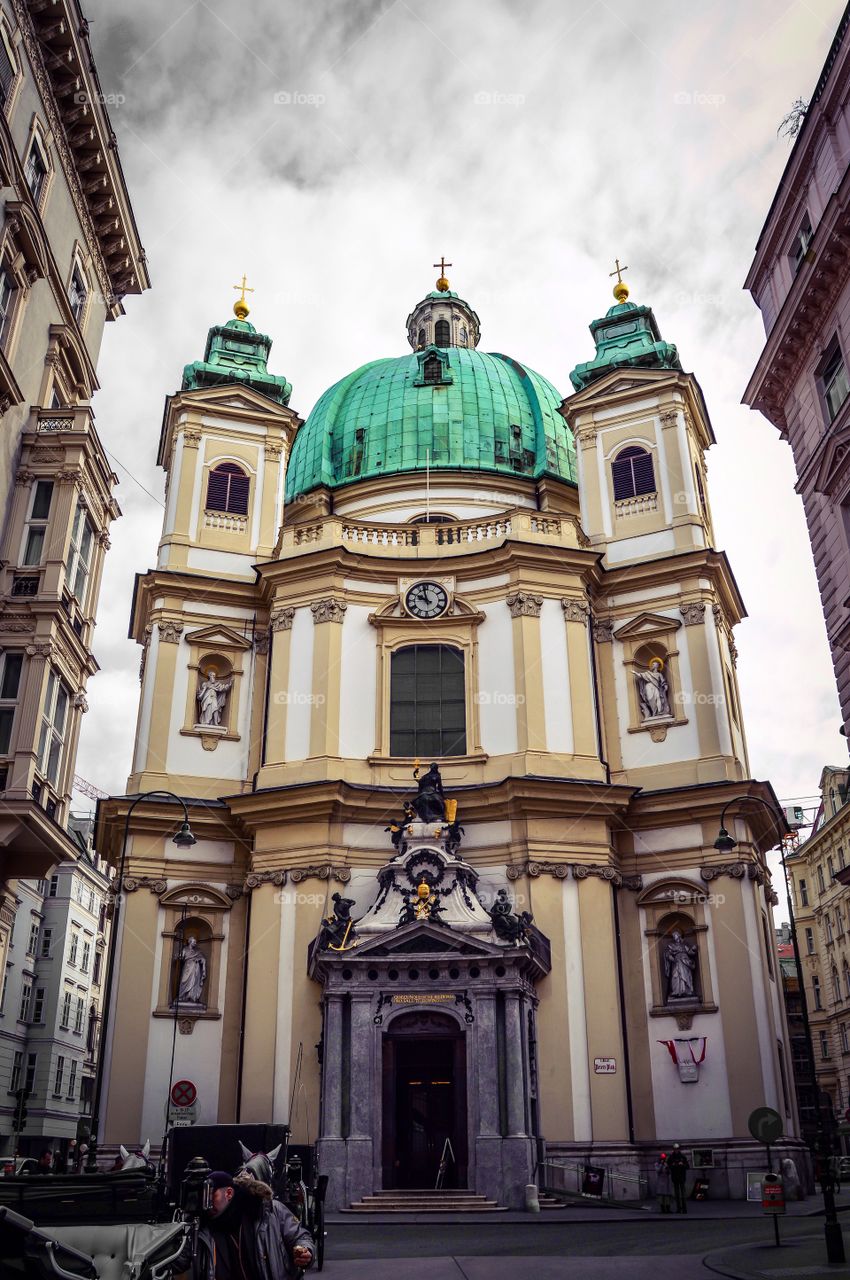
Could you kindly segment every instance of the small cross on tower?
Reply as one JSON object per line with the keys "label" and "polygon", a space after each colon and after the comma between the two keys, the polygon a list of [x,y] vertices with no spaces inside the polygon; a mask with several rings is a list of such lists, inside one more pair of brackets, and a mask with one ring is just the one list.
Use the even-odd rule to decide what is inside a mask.
{"label": "small cross on tower", "polygon": [[630,268],[627,266],[621,266],[618,258],[615,258],[615,270],[609,273],[609,278],[617,275],[617,283],[613,289],[614,298],[619,302],[623,302],[628,298],[629,292],[628,287],[622,279],[622,273]]}
{"label": "small cross on tower", "polygon": [[253,288],[247,286],[247,276],[243,273],[241,284],[236,284],[231,288],[241,291],[240,297],[234,305],[234,312],[239,320],[244,320],[249,313],[249,309],[247,305],[245,296],[246,292],[254,292]]}
{"label": "small cross on tower", "polygon": [[437,289],[441,292],[447,292],[449,289],[449,282],[445,275],[446,267],[450,267],[454,264],[446,262],[444,256],[441,256],[441,260],[439,264],[433,264],[434,268],[439,268],[441,274],[437,282]]}

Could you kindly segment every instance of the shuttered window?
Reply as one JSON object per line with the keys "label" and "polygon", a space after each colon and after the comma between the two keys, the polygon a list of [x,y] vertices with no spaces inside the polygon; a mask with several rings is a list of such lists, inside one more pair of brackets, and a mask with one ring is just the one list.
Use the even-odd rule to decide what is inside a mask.
{"label": "shuttered window", "polygon": [[206,502],[206,509],[235,514],[247,515],[249,495],[249,477],[234,463],[223,463],[209,472]]}
{"label": "shuttered window", "polygon": [[648,451],[635,445],[621,451],[614,460],[612,468],[615,501],[620,501],[647,494],[656,493],[656,487],[652,457]]}
{"label": "shuttered window", "polygon": [[436,321],[435,330],[435,345],[442,347],[446,347],[450,345],[450,326],[448,320],[443,319]]}

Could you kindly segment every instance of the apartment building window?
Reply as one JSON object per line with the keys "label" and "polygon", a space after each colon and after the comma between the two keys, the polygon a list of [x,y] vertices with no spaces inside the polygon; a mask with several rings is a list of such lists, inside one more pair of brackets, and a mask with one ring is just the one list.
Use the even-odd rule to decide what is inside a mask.
{"label": "apartment building window", "polygon": [[83,1027],[85,1008],[85,1000],[83,996],[78,996],[76,1002],[76,1006],[74,1030],[77,1033],[82,1033]]}
{"label": "apartment building window", "polygon": [[82,949],[81,970],[84,973],[88,973],[90,964],[91,946],[89,942],[84,940]]}
{"label": "apartment building window", "polygon": [[56,673],[52,669],[49,676],[47,692],[45,698],[38,752],[38,766],[40,771],[52,786],[57,785],[63,748],[70,694]]}
{"label": "apartment building window", "polygon": [[56,1063],[54,1086],[53,1093],[54,1097],[61,1096],[64,1079],[64,1075],[65,1059],[63,1055],[58,1055]]}
{"label": "apartment building window", "polygon": [[51,958],[52,954],[52,947],[53,931],[52,927],[46,927],[43,931],[41,939],[40,958]]}
{"label": "apartment building window", "polygon": [[16,58],[10,41],[5,22],[0,25],[0,98],[4,107],[8,102],[10,93],[17,74]]}
{"label": "apartment building window", "polygon": [[97,1024],[98,1018],[96,1005],[92,1004],[89,1011],[86,1039],[86,1045],[89,1056],[93,1056],[95,1047]]}
{"label": "apartment building window", "polygon": [[831,919],[828,912],[825,917],[825,926],[826,940],[828,944],[832,944],[833,940],[833,932]]}
{"label": "apartment building window", "polygon": [[33,917],[31,921],[29,937],[26,952],[28,956],[35,957],[38,952],[39,939],[41,928],[40,922],[37,918]]}
{"label": "apartment building window", "polygon": [[21,653],[5,652],[0,659],[0,756],[8,755],[10,747],[15,710],[17,705],[23,658]]}
{"label": "apartment building window", "polygon": [[37,1067],[37,1053],[31,1053],[27,1055],[27,1062],[24,1086],[32,1095],[35,1090],[35,1083]]}
{"label": "apartment building window", "polygon": [[57,897],[59,877],[58,874],[53,874],[50,878],[50,882],[48,895],[51,899]]}
{"label": "apartment building window", "polygon": [[82,608],[85,603],[86,588],[90,572],[94,541],[94,530],[88,518],[87,508],[82,502],[78,502],[71,537],[66,583]]}
{"label": "apartment building window", "polygon": [[31,1020],[33,1024],[41,1024],[44,1019],[44,1006],[46,990],[43,986],[35,988],[35,996],[33,1004]]}
{"label": "apartment building window", "polygon": [[76,966],[80,939],[78,933],[72,932],[68,959],[68,963],[71,965]]}
{"label": "apartment building window", "polygon": [[809,906],[809,901],[807,883],[805,879],[801,878],[799,881],[799,889],[801,906]]}
{"label": "apartment building window", "polygon": [[22,984],[19,1011],[19,1021],[24,1022],[28,1021],[32,996],[33,984],[31,979],[25,979]]}
{"label": "apartment building window", "polygon": [[813,931],[811,927],[806,927],[805,932],[806,948],[807,954],[814,954],[814,944]]}
{"label": "apartment building window", "polygon": [[831,855],[827,857],[827,866],[828,874],[830,882],[834,880],[835,876],[834,863]]}
{"label": "apartment building window", "polygon": [[25,179],[34,201],[38,206],[48,172],[48,165],[40,141],[37,136],[33,136],[24,168],[25,172]]}
{"label": "apartment building window", "polygon": [[53,481],[39,480],[34,487],[26,529],[22,561],[22,565],[27,566],[39,565],[42,561],[53,490]]}
{"label": "apartment building window", "polygon": [[66,1030],[70,1028],[71,1007],[73,996],[72,991],[65,989],[63,996],[62,1010],[60,1027]]}
{"label": "apartment building window", "polygon": [[76,1092],[76,1081],[78,1065],[77,1061],[72,1059],[69,1065],[69,1076],[68,1089],[66,1097],[68,1101],[74,1101]]}
{"label": "apartment building window", "polygon": [[825,1060],[831,1057],[830,1051],[828,1033],[824,1031],[820,1031],[820,1045],[821,1057]]}
{"label": "apartment building window", "polygon": [[16,1051],[13,1058],[13,1062],[10,1079],[10,1085],[9,1092],[14,1093],[20,1086],[21,1075],[23,1070],[23,1051]]}
{"label": "apartment building window", "polygon": [[805,214],[792,243],[790,255],[795,275],[806,258],[813,236],[811,222],[808,214]]}
{"label": "apartment building window", "polygon": [[837,968],[833,965],[831,969],[831,975],[833,994],[833,1000],[837,1003],[841,1001],[841,990]]}
{"label": "apartment building window", "polygon": [[2,266],[0,270],[0,347],[5,349],[12,326],[15,312],[18,290],[14,278],[6,267]]}
{"label": "apartment building window", "polygon": [[843,911],[840,905],[836,909],[836,927],[837,935],[840,939],[844,934],[844,926]]}
{"label": "apartment building window", "polygon": [[823,1008],[821,993],[821,987],[819,978],[816,974],[812,979],[812,985],[815,1010],[822,1010]]}
{"label": "apartment building window", "polygon": [[839,846],[837,849],[837,853],[839,869],[843,869],[845,866],[845,859],[843,847]]}
{"label": "apartment building window", "polygon": [[823,871],[823,867],[819,864],[817,868],[818,889],[820,894],[825,893],[825,884]]}
{"label": "apartment building window", "polygon": [[84,275],[79,264],[76,260],[72,270],[68,293],[71,309],[78,324],[82,324],[88,295],[88,290]]}
{"label": "apartment building window", "polygon": [[2,991],[0,994],[0,1016],[5,1012],[5,1005],[8,987],[9,971],[9,967],[8,964],[3,974]]}
{"label": "apartment building window", "polygon": [[94,984],[100,984],[102,957],[101,952],[96,950],[95,953],[92,978]]}
{"label": "apartment building window", "polygon": [[836,336],[828,347],[819,368],[818,379],[827,419],[830,423],[834,420],[850,393],[850,382],[840,345]]}
{"label": "apartment building window", "polygon": [[842,1052],[846,1053],[850,1052],[850,1039],[848,1039],[848,1028],[846,1023],[840,1023],[840,1035]]}

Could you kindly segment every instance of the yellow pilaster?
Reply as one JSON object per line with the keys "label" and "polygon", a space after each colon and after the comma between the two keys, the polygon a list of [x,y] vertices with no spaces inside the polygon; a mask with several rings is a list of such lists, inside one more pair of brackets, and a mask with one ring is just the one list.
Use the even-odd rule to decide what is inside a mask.
{"label": "yellow pilaster", "polygon": [[250,932],[247,955],[248,968],[246,993],[241,1108],[241,1120],[245,1122],[266,1122],[273,1115],[276,1030],[276,1011],[278,1007],[278,960],[280,945],[281,911],[277,897],[279,890],[277,886],[267,883],[253,889],[250,913]]}
{"label": "yellow pilaster", "polygon": [[145,888],[132,893],[125,893],[118,923],[120,959],[116,984],[113,990],[114,1006],[111,1064],[109,1068],[104,1130],[101,1136],[101,1142],[116,1143],[129,1139],[136,1141],[141,1134],[148,1038],[151,1020],[148,1014],[153,987],[155,950],[159,899]]}
{"label": "yellow pilaster", "polygon": [[[582,956],[586,1001],[585,1010],[590,1077],[592,1132],[595,1141],[620,1140],[629,1132],[616,963],[616,944],[610,883],[590,875],[579,884]],[[595,1057],[614,1057],[617,1061],[617,1073],[597,1075],[592,1069]]]}

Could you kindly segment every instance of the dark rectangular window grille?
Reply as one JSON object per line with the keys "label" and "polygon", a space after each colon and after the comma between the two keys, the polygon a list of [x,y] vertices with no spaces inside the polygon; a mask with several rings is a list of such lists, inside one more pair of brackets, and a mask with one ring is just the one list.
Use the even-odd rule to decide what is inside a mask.
{"label": "dark rectangular window grille", "polygon": [[656,487],[652,457],[648,451],[637,447],[631,447],[621,451],[612,464],[612,472],[615,501],[621,501],[643,495],[655,493]]}
{"label": "dark rectangular window grille", "polygon": [[4,105],[7,101],[9,92],[15,77],[16,71],[4,37],[0,32],[0,96]]}
{"label": "dark rectangular window grille", "polygon": [[433,759],[466,753],[466,725],[464,657],[457,649],[439,645],[415,645],[400,650],[391,657],[390,755]]}

